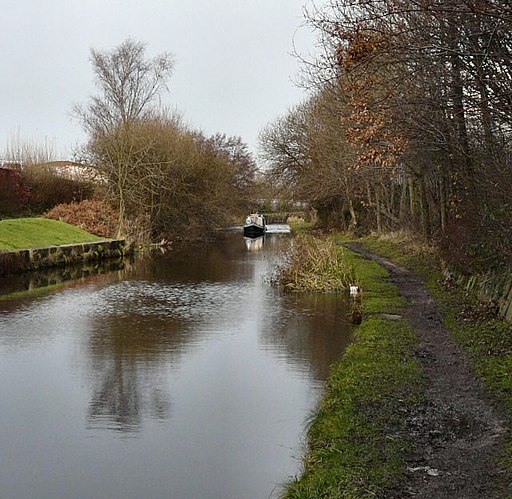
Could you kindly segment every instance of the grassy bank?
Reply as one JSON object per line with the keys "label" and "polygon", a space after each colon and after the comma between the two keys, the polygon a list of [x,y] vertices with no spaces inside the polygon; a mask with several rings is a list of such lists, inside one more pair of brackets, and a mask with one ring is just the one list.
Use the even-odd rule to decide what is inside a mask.
{"label": "grassy bank", "polygon": [[409,444],[400,434],[404,409],[420,400],[423,384],[421,369],[414,356],[418,337],[405,321],[386,319],[377,315],[387,313],[400,314],[405,305],[395,286],[387,281],[388,272],[378,265],[345,250],[344,257],[354,268],[358,281],[364,288],[363,308],[366,319],[356,330],[354,340],[340,361],[334,366],[321,403],[313,419],[308,432],[309,449],[304,461],[304,471],[301,477],[287,486],[283,497],[290,498],[365,498],[389,496],[399,485],[406,472],[404,460]]}
{"label": "grassy bank", "polygon": [[32,248],[36,248],[97,241],[101,239],[97,236],[91,234],[77,227],[59,221],[39,218],[22,218],[18,219],[9,219],[0,221],[0,250],[12,250]]}
{"label": "grassy bank", "polygon": [[[446,315],[445,324],[455,338],[469,353],[476,375],[482,380],[503,410],[512,418],[512,324],[508,323],[497,316],[495,307],[481,303],[472,296],[449,284],[442,282],[439,260],[435,256],[410,245],[404,245],[392,238],[383,239],[375,238],[364,238],[361,242],[368,250],[375,252],[416,271],[424,277],[431,292],[443,308]],[[512,438],[504,451],[502,463],[504,473],[510,477],[512,473]]]}

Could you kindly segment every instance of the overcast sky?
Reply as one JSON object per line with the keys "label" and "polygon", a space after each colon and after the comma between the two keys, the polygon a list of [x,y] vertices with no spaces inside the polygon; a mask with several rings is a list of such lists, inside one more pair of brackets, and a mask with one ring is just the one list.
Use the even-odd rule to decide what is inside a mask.
{"label": "overcast sky", "polygon": [[179,110],[190,125],[207,133],[223,132],[229,135],[240,135],[255,152],[259,130],[301,99],[305,94],[292,81],[299,71],[299,62],[291,54],[294,42],[301,53],[313,52],[314,39],[308,28],[299,28],[303,22],[302,9],[306,0],[2,0],[0,38],[0,156],[11,134],[19,132],[23,139],[41,141],[48,138],[64,156],[70,156],[73,145],[86,141],[80,126],[70,115],[73,104],[86,102],[87,97],[95,93],[94,81],[90,60],[90,49],[111,49],[128,38],[145,42],[150,56],[163,52],[171,52],[175,60],[174,74],[170,82],[170,93],[163,98],[166,104]]}

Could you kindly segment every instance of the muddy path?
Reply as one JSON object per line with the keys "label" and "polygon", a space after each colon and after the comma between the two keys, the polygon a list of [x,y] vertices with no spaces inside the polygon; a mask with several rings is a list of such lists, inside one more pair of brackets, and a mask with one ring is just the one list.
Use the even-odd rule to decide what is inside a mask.
{"label": "muddy path", "polygon": [[418,333],[420,340],[418,355],[423,367],[427,385],[425,401],[405,416],[407,432],[416,446],[408,462],[408,482],[397,498],[459,498],[463,499],[504,497],[502,492],[497,492],[497,484],[503,484],[506,478],[500,474],[498,464],[499,454],[505,442],[507,431],[507,420],[496,409],[482,387],[472,373],[469,360],[463,350],[451,337],[443,323],[443,314],[439,306],[432,298],[424,282],[417,274],[363,249],[360,245],[350,243],[349,248],[367,258],[376,261],[390,271],[391,281],[395,283],[409,304],[405,317]]}

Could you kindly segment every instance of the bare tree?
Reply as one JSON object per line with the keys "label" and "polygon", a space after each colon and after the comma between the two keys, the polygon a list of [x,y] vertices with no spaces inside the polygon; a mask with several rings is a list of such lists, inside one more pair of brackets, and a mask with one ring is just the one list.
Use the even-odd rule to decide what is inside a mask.
{"label": "bare tree", "polygon": [[163,91],[167,89],[167,82],[171,75],[173,64],[172,57],[166,53],[159,55],[152,59],[146,57],[146,44],[129,39],[110,51],[91,50],[91,61],[99,94],[90,98],[88,104],[75,106],[74,111],[82,123],[90,138],[83,154],[96,170],[99,178],[107,183],[107,189],[111,194],[119,210],[118,235],[122,234],[125,218],[127,201],[134,196],[129,191],[134,189],[135,181],[144,181],[144,173],[141,169],[140,160],[140,148],[147,149],[149,144],[135,146],[131,129],[157,115],[160,107],[157,100]]}
{"label": "bare tree", "polygon": [[93,136],[98,133],[104,133],[120,125],[126,125],[137,120],[143,120],[149,118],[155,110],[155,102],[163,91],[168,89],[167,84],[172,72],[173,64],[172,56],[166,52],[151,59],[146,56],[146,44],[128,39],[112,50],[106,51],[91,50],[91,61],[99,94],[90,98],[88,103],[83,106],[75,106],[74,112],[79,118],[87,132]]}
{"label": "bare tree", "polygon": [[261,136],[263,156],[271,165],[270,173],[279,178],[292,194],[298,192],[313,204],[331,203],[335,210],[350,210],[351,225],[380,230],[407,228],[448,248],[447,259],[488,268],[492,265],[509,265],[512,253],[510,220],[512,215],[510,199],[512,154],[512,40],[510,0],[364,0],[328,0],[320,7],[306,11],[308,24],[316,30],[322,51],[316,59],[305,61],[304,78],[313,94],[311,99],[265,129]]}

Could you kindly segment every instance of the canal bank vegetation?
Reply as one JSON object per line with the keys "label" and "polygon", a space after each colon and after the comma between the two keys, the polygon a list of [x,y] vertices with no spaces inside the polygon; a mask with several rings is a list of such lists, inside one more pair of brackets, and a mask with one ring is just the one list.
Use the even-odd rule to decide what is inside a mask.
{"label": "canal bank vegetation", "polygon": [[98,236],[108,238],[113,236],[116,232],[118,216],[117,211],[107,202],[96,199],[87,199],[80,202],[65,203],[56,205],[52,209],[45,213],[45,217],[49,219],[62,221],[80,228]]}
{"label": "canal bank vegetation", "polygon": [[[422,403],[424,388],[423,374],[417,351],[418,341],[416,333],[400,316],[406,305],[396,286],[388,280],[388,273],[384,268],[345,249],[346,263],[353,266],[364,294],[364,321],[355,331],[353,342],[342,359],[334,366],[318,411],[313,415],[308,435],[308,450],[305,458],[303,475],[288,485],[284,494],[286,498],[339,498],[392,497],[400,492],[407,482],[406,460],[412,448],[410,428],[404,426],[408,414],[413,414]],[[486,385],[498,404],[508,416],[512,418],[512,404],[510,370],[512,363],[512,325],[497,316],[496,307],[492,302],[483,303],[457,286],[449,276],[441,272],[441,262],[434,247],[423,244],[419,245],[402,233],[358,238],[357,242],[370,251],[384,256],[419,273],[425,280],[435,298],[442,306],[446,315],[445,325],[468,353],[476,374]],[[512,471],[512,443],[511,439],[501,451],[499,466],[500,473],[509,476]],[[354,241],[345,235],[335,234],[330,236],[339,244]]]}
{"label": "canal bank vegetation", "polygon": [[[434,297],[442,306],[446,315],[445,324],[455,338],[468,352],[476,373],[488,388],[504,411],[512,418],[512,382],[510,374],[512,370],[512,324],[500,318],[497,313],[496,303],[479,301],[472,293],[466,292],[455,284],[451,278],[444,276],[440,259],[433,254],[431,247],[417,246],[410,238],[408,244],[403,244],[404,238],[403,234],[395,235],[390,234],[385,236],[371,236],[357,241],[372,252],[382,255],[419,273],[425,280]],[[503,451],[501,464],[508,473],[512,473],[512,439],[509,438],[509,444]]]}
{"label": "canal bank vegetation", "polygon": [[337,247],[348,265],[352,267],[364,291],[363,309],[366,320],[355,330],[354,339],[341,360],[333,366],[320,406],[313,416],[308,432],[308,449],[304,461],[304,470],[301,477],[288,484],[284,492],[285,498],[363,498],[391,496],[399,487],[406,472],[405,460],[410,444],[403,432],[404,413],[421,400],[423,385],[421,367],[416,358],[417,336],[404,320],[391,320],[380,314],[399,314],[405,306],[404,300],[400,298],[396,286],[387,280],[388,272],[375,263],[364,260],[356,254]]}
{"label": "canal bank vegetation", "polygon": [[347,290],[351,284],[355,284],[356,280],[352,266],[347,263],[341,250],[337,248],[331,239],[320,239],[307,234],[301,233],[292,240],[290,248],[287,254],[287,261],[281,270],[280,277],[280,283],[285,292],[338,292]]}

